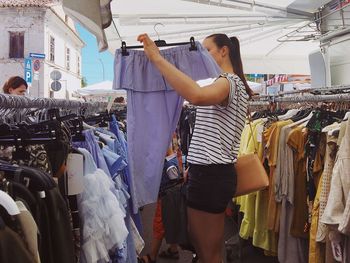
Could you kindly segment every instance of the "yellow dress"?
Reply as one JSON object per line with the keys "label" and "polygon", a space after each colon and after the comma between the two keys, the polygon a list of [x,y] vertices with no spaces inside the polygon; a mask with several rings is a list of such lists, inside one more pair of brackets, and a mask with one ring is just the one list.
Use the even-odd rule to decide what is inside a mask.
{"label": "yellow dress", "polygon": [[316,241],[316,237],[319,219],[319,208],[320,194],[322,191],[322,184],[319,184],[313,206],[312,213],[312,218],[310,231],[309,252],[309,263],[324,263],[325,261],[325,243],[317,242]]}
{"label": "yellow dress", "polygon": [[283,127],[294,122],[290,120],[285,121],[279,121],[272,124],[269,128],[264,131],[264,138],[266,142],[266,155],[270,169],[270,178],[269,197],[267,215],[267,226],[269,230],[273,230],[277,233],[279,232],[280,212],[281,204],[276,202],[275,197],[274,187],[275,183],[274,179],[275,177],[275,171],[277,163],[278,148],[280,132]]}
{"label": "yellow dress", "polygon": [[304,129],[300,126],[293,129],[290,133],[287,139],[287,144],[293,149],[294,153],[294,192],[295,192],[293,205],[294,205],[292,225],[290,231],[291,235],[297,238],[303,238],[307,239],[309,237],[308,222],[308,213],[307,198],[306,175],[306,159],[304,149],[307,138],[307,132],[302,130]]}
{"label": "yellow dress", "polygon": [[[244,218],[241,225],[240,232],[240,236],[245,239],[252,237],[253,239],[253,245],[266,250],[268,255],[275,256],[277,251],[277,239],[275,234],[267,229],[267,218],[266,214],[268,201],[268,191],[267,189],[237,198],[237,203],[241,204],[241,212],[244,212]],[[253,135],[257,144],[257,152],[260,159],[263,160],[263,149],[262,136],[264,120],[260,119],[252,122]],[[250,126],[247,124],[242,134],[241,144],[239,155],[246,154],[254,152],[254,142],[251,136]]]}
{"label": "yellow dress", "polygon": [[320,143],[318,151],[316,157],[314,166],[315,182],[317,187],[317,191],[315,199],[313,203],[312,210],[312,217],[310,230],[309,253],[309,263],[324,263],[326,255],[325,253],[326,249],[326,244],[321,242],[316,242],[317,232],[319,221],[320,202],[320,198],[322,191],[322,178],[326,174],[322,173],[323,169],[324,160],[323,158],[325,154],[326,138],[325,134],[322,134]]}
{"label": "yellow dress", "polygon": [[[247,239],[253,236],[255,225],[255,210],[256,192],[237,198],[237,202],[240,206],[240,211],[244,213],[244,217],[241,224],[240,232],[240,236],[245,239]],[[264,122],[260,119],[252,122],[250,127],[247,123],[242,133],[239,154],[239,156],[255,152],[255,142],[257,145],[258,151],[258,155],[262,157],[262,144],[257,142],[257,135],[258,131],[257,128],[258,124]],[[251,129],[254,133],[252,135]]]}

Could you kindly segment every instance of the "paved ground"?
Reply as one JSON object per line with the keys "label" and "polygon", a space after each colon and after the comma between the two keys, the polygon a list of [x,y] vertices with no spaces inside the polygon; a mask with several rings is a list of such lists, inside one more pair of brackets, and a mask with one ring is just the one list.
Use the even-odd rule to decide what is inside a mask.
{"label": "paved ground", "polygon": [[[275,258],[269,257],[265,257],[262,251],[256,248],[252,247],[248,241],[244,242],[242,241],[241,245],[242,249],[241,248],[242,254],[241,259],[238,258],[238,246],[228,246],[228,248],[232,249],[232,253],[224,248],[224,253],[232,255],[231,259],[227,260],[225,255],[225,263],[279,263]],[[141,213],[143,224],[144,231],[143,236],[145,240],[146,246],[142,253],[146,254],[150,249],[150,243],[152,236],[152,223],[155,207],[155,205],[147,205]],[[180,251],[180,260],[170,260],[158,259],[156,263],[190,263],[192,260],[192,254],[187,251]],[[225,240],[233,239],[230,240],[234,240],[239,237],[234,235],[235,231],[236,232],[233,221],[227,220],[226,225],[225,235]],[[164,242],[163,243],[161,250],[165,250],[166,246]]]}

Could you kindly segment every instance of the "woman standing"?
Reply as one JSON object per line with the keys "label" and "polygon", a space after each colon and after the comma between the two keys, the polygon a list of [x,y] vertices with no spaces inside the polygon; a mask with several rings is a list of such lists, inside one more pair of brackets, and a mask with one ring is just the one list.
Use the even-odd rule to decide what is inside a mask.
{"label": "woman standing", "polygon": [[234,196],[236,185],[236,175],[234,165],[237,158],[241,134],[245,123],[248,101],[252,93],[246,81],[243,71],[239,42],[236,37],[230,38],[224,34],[215,34],[208,37],[204,40],[203,45],[222,69],[222,73],[213,84],[201,88],[197,83],[162,57],[158,48],[146,33],[138,36],[138,41],[143,42],[145,54],[157,68],[166,80],[180,95],[191,103],[198,106],[195,125],[188,156],[189,167],[188,174],[188,189],[187,198],[189,231],[192,243],[198,254],[201,263],[222,263],[222,247],[224,240],[224,226],[225,210],[229,201]]}

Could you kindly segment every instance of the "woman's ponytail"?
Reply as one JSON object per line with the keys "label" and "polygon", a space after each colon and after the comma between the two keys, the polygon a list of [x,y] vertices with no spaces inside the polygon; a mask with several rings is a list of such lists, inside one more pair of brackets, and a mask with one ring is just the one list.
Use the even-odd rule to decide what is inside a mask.
{"label": "woman's ponytail", "polygon": [[247,94],[251,97],[253,96],[253,93],[249,86],[247,82],[244,74],[243,67],[240,50],[240,45],[239,41],[237,37],[230,37],[231,43],[232,43],[232,47],[230,47],[230,57],[231,61],[235,74],[239,76],[244,84],[246,89]]}

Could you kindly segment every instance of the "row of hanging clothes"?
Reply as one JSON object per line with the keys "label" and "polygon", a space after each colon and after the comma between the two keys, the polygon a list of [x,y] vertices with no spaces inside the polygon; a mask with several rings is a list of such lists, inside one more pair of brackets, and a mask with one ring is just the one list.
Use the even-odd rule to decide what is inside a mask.
{"label": "row of hanging clothes", "polygon": [[196,107],[192,105],[188,104],[184,104],[183,108],[182,109],[179,121],[177,128],[177,134],[179,138],[181,151],[184,156],[187,156],[188,154],[189,147],[193,132],[196,116]]}
{"label": "row of hanging clothes", "polygon": [[141,227],[138,216],[131,212],[132,203],[129,190],[129,175],[127,159],[127,145],[124,133],[120,127],[126,124],[120,117],[125,115],[125,109],[116,109],[106,112],[104,103],[86,103],[74,101],[47,99],[34,99],[0,94],[0,241],[0,262],[43,262],[47,263],[92,262],[137,262],[137,253],[142,250],[144,243],[139,233]]}
{"label": "row of hanging clothes", "polygon": [[349,172],[346,168],[350,159],[350,122],[349,118],[350,100],[350,95],[316,95],[314,96],[299,96],[289,97],[279,99],[277,108],[275,103],[253,103],[252,109],[259,109],[252,113],[251,121],[252,131],[247,123],[242,134],[239,155],[254,153],[254,142],[257,143],[258,154],[268,173],[270,182],[270,188],[234,199],[244,214],[240,227],[240,237],[244,239],[252,239],[253,245],[264,250],[266,255],[277,256],[280,263],[311,262],[350,262],[350,231]]}

